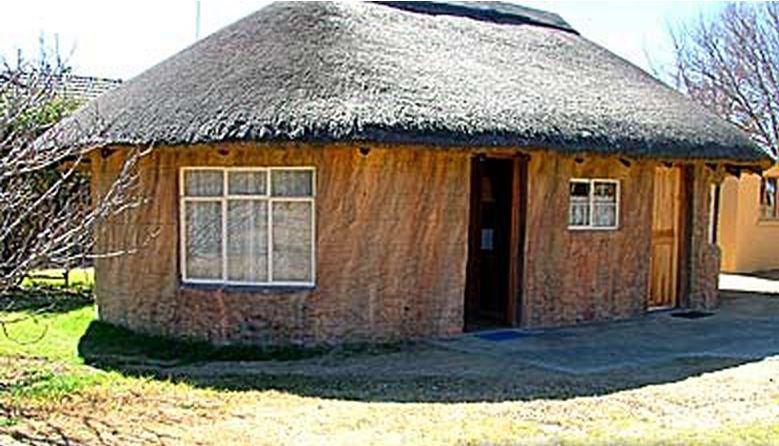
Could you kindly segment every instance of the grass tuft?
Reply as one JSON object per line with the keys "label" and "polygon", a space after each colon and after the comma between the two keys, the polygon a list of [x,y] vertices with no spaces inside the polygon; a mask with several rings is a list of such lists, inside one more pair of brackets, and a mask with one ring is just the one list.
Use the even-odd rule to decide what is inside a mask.
{"label": "grass tuft", "polygon": [[67,373],[63,374],[45,373],[41,373],[34,382],[24,382],[13,385],[7,390],[13,397],[44,401],[58,401],[90,387],[109,381],[113,378],[103,373]]}
{"label": "grass tuft", "polygon": [[19,423],[19,419],[16,417],[12,417],[0,416],[0,428],[6,428],[15,426]]}

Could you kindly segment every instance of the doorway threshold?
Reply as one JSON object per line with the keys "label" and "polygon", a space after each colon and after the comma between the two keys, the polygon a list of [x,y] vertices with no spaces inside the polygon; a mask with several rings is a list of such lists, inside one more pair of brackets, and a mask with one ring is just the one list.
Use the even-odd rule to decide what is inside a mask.
{"label": "doorway threshold", "polygon": [[477,319],[473,319],[466,322],[462,332],[471,334],[505,330],[510,330],[515,328],[502,321],[497,321],[492,319],[481,318]]}
{"label": "doorway threshold", "polygon": [[646,311],[649,313],[653,313],[660,312],[676,310],[678,308],[677,307],[670,305],[672,306],[657,306],[647,307]]}
{"label": "doorway threshold", "polygon": [[513,329],[502,329],[498,330],[486,331],[475,333],[474,336],[480,339],[495,342],[499,342],[528,337],[533,336],[533,334],[525,331]]}

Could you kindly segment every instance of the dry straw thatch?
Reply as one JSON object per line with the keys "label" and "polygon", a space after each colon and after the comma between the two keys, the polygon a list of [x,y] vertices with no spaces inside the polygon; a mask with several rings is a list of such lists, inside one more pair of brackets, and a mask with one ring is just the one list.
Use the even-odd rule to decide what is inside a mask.
{"label": "dry straw thatch", "polygon": [[734,127],[616,55],[581,36],[556,15],[505,4],[431,3],[391,4],[275,3],[200,41],[94,101],[61,126],[64,144],[96,145],[149,143],[186,144],[225,141],[367,141],[467,146],[539,147],[568,152],[580,151],[666,158],[727,159],[746,162],[767,161],[768,155]]}

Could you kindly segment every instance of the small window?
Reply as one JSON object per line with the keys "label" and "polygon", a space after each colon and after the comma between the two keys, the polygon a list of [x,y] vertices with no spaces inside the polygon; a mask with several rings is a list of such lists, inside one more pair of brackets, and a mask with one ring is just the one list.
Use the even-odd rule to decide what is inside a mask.
{"label": "small window", "polygon": [[181,174],[181,260],[183,281],[189,283],[219,283],[243,285],[314,285],[314,168],[274,167],[270,168],[183,168]]}
{"label": "small window", "polygon": [[598,179],[571,179],[569,186],[569,229],[616,229],[618,225],[619,205],[619,184],[618,180]]}
{"label": "small window", "polygon": [[779,207],[777,204],[779,196],[779,190],[776,177],[761,178],[760,199],[760,213],[761,219],[765,219],[774,220],[779,219]]}

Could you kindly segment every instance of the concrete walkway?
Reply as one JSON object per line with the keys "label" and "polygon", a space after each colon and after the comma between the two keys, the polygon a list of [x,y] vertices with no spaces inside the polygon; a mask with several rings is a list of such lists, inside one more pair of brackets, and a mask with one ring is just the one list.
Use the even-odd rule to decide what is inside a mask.
{"label": "concrete walkway", "polygon": [[[723,291],[720,308],[710,316],[698,319],[684,319],[671,316],[675,311],[656,313],[632,320],[536,331],[506,330],[468,334],[447,340],[430,341],[436,347],[474,355],[514,361],[566,373],[578,374],[602,372],[625,367],[661,363],[681,358],[714,357],[754,360],[779,355],[779,295],[773,296],[739,292]],[[779,282],[769,281],[774,286],[779,290]]]}
{"label": "concrete walkway", "polygon": [[720,290],[740,291],[758,293],[779,294],[779,272],[773,271],[758,275],[721,274],[719,284]]}

